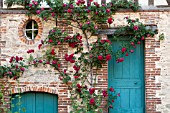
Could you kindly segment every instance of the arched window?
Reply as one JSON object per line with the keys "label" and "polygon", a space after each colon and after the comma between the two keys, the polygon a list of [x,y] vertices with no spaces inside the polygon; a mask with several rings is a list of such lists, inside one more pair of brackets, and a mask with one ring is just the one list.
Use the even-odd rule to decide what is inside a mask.
{"label": "arched window", "polygon": [[38,25],[36,21],[32,20],[31,20],[26,24],[25,33],[27,40],[34,40],[38,33]]}

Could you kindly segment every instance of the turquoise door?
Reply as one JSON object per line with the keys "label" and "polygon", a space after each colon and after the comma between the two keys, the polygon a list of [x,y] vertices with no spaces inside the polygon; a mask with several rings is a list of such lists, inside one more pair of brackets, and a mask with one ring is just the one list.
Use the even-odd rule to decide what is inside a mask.
{"label": "turquoise door", "polygon": [[[19,113],[58,113],[58,100],[57,95],[50,94],[46,93],[30,92],[29,93],[25,93],[21,95],[21,99],[19,99],[18,98],[16,95],[13,95],[12,105],[14,105],[14,107],[11,107],[12,113],[14,113],[20,111]],[[19,103],[19,100],[21,101]],[[21,103],[20,107],[19,105]]]}
{"label": "turquoise door", "polygon": [[[129,56],[122,56],[125,58],[124,61],[125,62],[119,63],[118,64],[114,58],[110,61],[109,60],[108,69],[108,84],[110,88],[111,86],[117,91],[115,92],[120,93],[120,97],[113,103],[114,108],[113,109],[109,109],[109,113],[145,113],[145,107],[144,88],[144,53],[143,44],[139,45],[137,45],[135,50],[134,53],[129,53]],[[120,47],[122,43],[122,41],[113,41],[112,46],[112,50],[115,51],[121,49]]]}

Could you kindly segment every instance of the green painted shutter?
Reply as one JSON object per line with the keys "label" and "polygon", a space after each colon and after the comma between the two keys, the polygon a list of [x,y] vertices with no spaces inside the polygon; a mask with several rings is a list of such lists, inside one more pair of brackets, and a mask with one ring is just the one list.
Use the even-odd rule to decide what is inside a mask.
{"label": "green painted shutter", "polygon": [[[143,44],[139,45],[137,45],[134,53],[129,53],[129,56],[124,56],[125,60],[121,63],[117,63],[115,59],[113,58],[110,62],[109,60],[108,69],[108,84],[110,88],[111,86],[114,88],[115,88],[116,92],[120,93],[121,96],[119,97],[118,98],[113,105],[114,107],[114,109],[109,109],[109,113],[145,113],[144,85],[144,53]],[[121,49],[120,47],[123,42],[124,41],[113,41],[112,45],[112,49],[114,52]]]}
{"label": "green painted shutter", "polygon": [[[21,99],[20,99],[15,95],[13,95],[14,100],[13,98],[12,103],[14,106],[15,107],[11,107],[12,113],[14,113],[20,111],[20,113],[58,113],[58,100],[57,95],[56,95],[45,93],[29,92],[30,93],[25,93],[21,95]],[[26,112],[23,111],[25,108]],[[20,102],[21,104],[19,107]]]}

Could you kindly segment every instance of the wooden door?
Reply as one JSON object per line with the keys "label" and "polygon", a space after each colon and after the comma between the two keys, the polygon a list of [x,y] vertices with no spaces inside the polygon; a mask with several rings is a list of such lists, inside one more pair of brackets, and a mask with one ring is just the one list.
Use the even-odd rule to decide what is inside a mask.
{"label": "wooden door", "polygon": [[[136,46],[136,49],[134,49],[134,53],[129,53],[129,56],[122,56],[125,58],[124,61],[124,62],[119,63],[118,64],[114,58],[108,63],[108,86],[111,87],[115,88],[116,92],[119,93],[120,93],[120,97],[113,103],[114,108],[113,109],[109,109],[109,113],[145,113],[145,107],[144,88],[144,53],[143,44]],[[112,49],[114,52],[121,49],[121,47],[120,47],[123,42],[124,41],[113,41],[112,45]]]}
{"label": "wooden door", "polygon": [[13,95],[14,100],[13,98],[12,103],[12,105],[15,107],[11,107],[12,113],[14,113],[20,111],[20,113],[58,113],[58,100],[57,95],[56,95],[45,93],[29,92],[30,93],[26,93],[22,94],[20,99],[15,95]]}

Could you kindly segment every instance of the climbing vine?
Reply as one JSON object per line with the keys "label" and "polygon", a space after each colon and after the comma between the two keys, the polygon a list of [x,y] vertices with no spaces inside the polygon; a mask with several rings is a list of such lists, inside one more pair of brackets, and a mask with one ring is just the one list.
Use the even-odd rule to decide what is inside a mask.
{"label": "climbing vine", "polygon": [[[72,109],[71,113],[94,113],[103,112],[101,106],[102,101],[107,100],[107,108],[113,108],[113,102],[120,94],[115,91],[113,87],[106,89],[97,89],[97,81],[98,71],[102,68],[103,64],[106,64],[111,58],[115,57],[116,61],[119,63],[124,61],[124,56],[128,56],[133,53],[137,43],[138,45],[148,37],[153,36],[158,32],[146,28],[146,26],[137,19],[133,20],[126,16],[127,25],[116,30],[111,39],[103,39],[102,37],[98,37],[95,41],[91,42],[92,36],[95,36],[102,27],[104,25],[108,25],[112,24],[114,20],[113,15],[120,9],[131,9],[136,12],[139,8],[139,6],[136,2],[120,0],[109,2],[109,3],[100,5],[100,4],[92,0],[86,5],[84,0],[71,1],[68,3],[63,3],[59,0],[55,0],[52,2],[49,0],[45,0],[49,6],[49,8],[40,7],[40,1],[32,0],[31,2],[25,3],[28,4],[26,7],[29,11],[29,15],[35,14],[42,18],[44,21],[48,21],[49,18],[55,18],[56,21],[60,21],[62,25],[66,25],[71,26],[77,29],[77,33],[73,35],[70,35],[65,31],[56,27],[49,31],[49,36],[38,45],[39,51],[42,51],[42,47],[48,47],[43,57],[37,58],[33,58],[34,50],[32,49],[26,52],[31,55],[26,61],[22,57],[16,56],[11,57],[10,61],[10,66],[0,66],[0,78],[9,77],[14,79],[18,79],[24,72],[27,69],[31,66],[40,66],[38,64],[49,65],[59,72],[57,75],[63,83],[67,85],[69,90]],[[63,69],[60,58],[57,55],[56,47],[64,43],[68,43],[69,48],[73,48],[74,52],[70,54],[66,54],[63,56],[65,60],[72,65],[73,73],[69,73],[67,69]],[[121,47],[121,49],[113,53],[111,49],[111,40],[114,40],[118,40],[124,37],[125,35],[128,36],[128,42],[124,43]],[[24,5],[23,1],[7,0],[8,7],[12,4],[20,4]],[[3,95],[3,93],[0,93],[0,99]]]}

